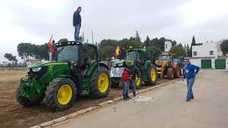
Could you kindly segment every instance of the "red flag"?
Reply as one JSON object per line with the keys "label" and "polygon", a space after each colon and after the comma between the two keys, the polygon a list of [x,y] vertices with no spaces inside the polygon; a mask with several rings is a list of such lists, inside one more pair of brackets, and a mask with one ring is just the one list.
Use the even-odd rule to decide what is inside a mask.
{"label": "red flag", "polygon": [[51,53],[54,54],[56,50],[56,49],[54,45],[53,35],[51,35],[51,36],[48,43],[48,47]]}
{"label": "red flag", "polygon": [[48,42],[48,47],[50,50],[50,52],[53,46],[53,36],[52,34]]}

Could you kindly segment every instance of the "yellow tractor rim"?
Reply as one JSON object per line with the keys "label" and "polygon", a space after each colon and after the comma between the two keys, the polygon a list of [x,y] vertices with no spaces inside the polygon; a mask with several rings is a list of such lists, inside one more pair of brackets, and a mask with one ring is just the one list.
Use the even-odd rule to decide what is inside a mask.
{"label": "yellow tractor rim", "polygon": [[68,104],[72,98],[73,90],[72,92],[72,87],[70,85],[66,84],[64,85],[62,85],[59,89],[57,93],[57,99],[59,103],[59,104],[64,105]]}
{"label": "yellow tractor rim", "polygon": [[136,87],[139,87],[141,82],[141,78],[136,75],[135,81]]}
{"label": "yellow tractor rim", "polygon": [[157,70],[153,69],[151,71],[151,79],[152,81],[156,81],[157,77],[156,71]]}
{"label": "yellow tractor rim", "polygon": [[103,93],[107,91],[109,87],[109,79],[107,74],[106,73],[102,73],[99,75],[98,82],[98,88],[101,93]]}

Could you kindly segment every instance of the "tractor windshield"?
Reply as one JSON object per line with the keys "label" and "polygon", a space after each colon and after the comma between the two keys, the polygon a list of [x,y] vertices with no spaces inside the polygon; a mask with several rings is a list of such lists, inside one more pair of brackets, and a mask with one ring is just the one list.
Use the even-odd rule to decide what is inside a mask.
{"label": "tractor windshield", "polygon": [[159,59],[160,60],[171,60],[171,58],[172,57],[168,56],[162,55],[164,56],[160,56]]}
{"label": "tractor windshield", "polygon": [[58,54],[57,55],[57,60],[60,61],[78,61],[78,46],[64,46],[66,47],[61,47],[57,49]]}
{"label": "tractor windshield", "polygon": [[127,55],[126,59],[129,60],[137,60],[138,56],[138,53],[133,51],[134,52],[128,52]]}

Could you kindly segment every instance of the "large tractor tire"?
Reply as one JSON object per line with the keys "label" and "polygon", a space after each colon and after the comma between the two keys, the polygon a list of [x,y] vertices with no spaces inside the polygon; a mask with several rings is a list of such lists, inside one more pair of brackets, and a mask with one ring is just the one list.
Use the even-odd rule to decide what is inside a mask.
{"label": "large tractor tire", "polygon": [[175,78],[180,78],[181,74],[181,69],[180,68],[176,68],[175,71]]}
{"label": "large tractor tire", "polygon": [[92,96],[97,98],[104,97],[108,96],[111,88],[111,84],[110,75],[109,77],[108,69],[107,69],[104,67],[99,67],[98,72],[94,72],[92,79],[91,92],[91,94]]}
{"label": "large tractor tire", "polygon": [[44,103],[45,103],[47,107],[54,111],[60,111],[68,109],[72,107],[76,99],[77,95],[77,87],[73,81],[71,79],[67,78],[57,78],[53,80],[47,88],[46,92],[45,93]]}
{"label": "large tractor tire", "polygon": [[21,88],[21,84],[18,89],[17,87],[16,94],[16,98],[18,103],[26,107],[32,107],[30,106],[38,105],[42,102],[43,98],[44,97],[39,97],[31,99],[29,99],[26,97],[22,96],[21,91],[22,91]]}
{"label": "large tractor tire", "polygon": [[148,85],[155,85],[157,81],[158,77],[157,71],[155,67],[153,66],[149,67],[149,68],[147,72],[148,78]]}
{"label": "large tractor tire", "polygon": [[135,83],[136,89],[140,89],[142,86],[142,75],[139,69],[135,70],[137,71],[136,74],[134,82],[135,80]]}
{"label": "large tractor tire", "polygon": [[174,72],[173,68],[169,67],[167,70],[167,78],[171,80],[174,79]]}

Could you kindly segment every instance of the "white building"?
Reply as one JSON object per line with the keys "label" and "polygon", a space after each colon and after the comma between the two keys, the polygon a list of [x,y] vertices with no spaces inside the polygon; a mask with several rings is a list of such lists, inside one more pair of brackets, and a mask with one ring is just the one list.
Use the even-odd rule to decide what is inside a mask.
{"label": "white building", "polygon": [[192,46],[192,58],[190,58],[191,63],[198,66],[202,68],[209,69],[223,69],[228,67],[228,63],[225,58],[224,60],[223,54],[221,50],[220,46],[222,42],[222,41],[215,42],[211,41],[208,41],[204,43],[195,44],[197,45]]}
{"label": "white building", "polygon": [[203,57],[216,58],[221,57],[223,55],[221,50],[220,47],[221,41],[219,42],[207,41],[207,42],[199,44],[192,46],[192,57]]}
{"label": "white building", "polygon": [[165,52],[169,52],[172,48],[172,42],[170,41],[165,41]]}

